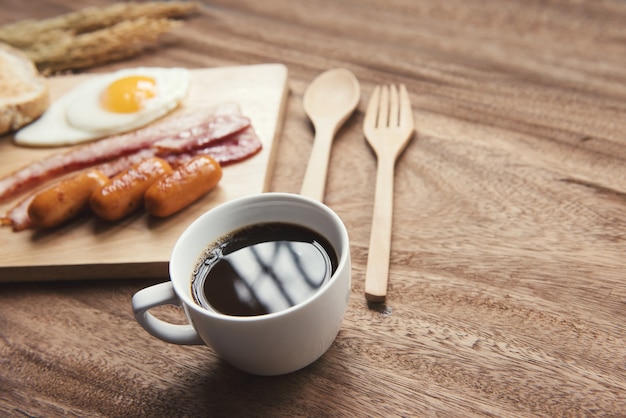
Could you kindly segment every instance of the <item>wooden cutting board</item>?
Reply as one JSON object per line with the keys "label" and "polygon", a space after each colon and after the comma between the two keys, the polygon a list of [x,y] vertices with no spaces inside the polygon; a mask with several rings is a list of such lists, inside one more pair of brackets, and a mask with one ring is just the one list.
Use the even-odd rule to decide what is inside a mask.
{"label": "wooden cutting board", "polygon": [[[275,143],[282,122],[287,94],[287,68],[279,63],[258,65],[191,70],[192,79],[188,96],[182,105],[188,107],[209,105],[225,101],[235,101],[240,105],[243,113],[251,118],[253,126],[263,143],[262,152],[243,162],[224,167],[222,179],[216,189],[178,214],[166,219],[155,219],[142,212],[117,223],[106,223],[88,215],[54,230],[13,232],[10,227],[0,227],[0,282],[132,278],[168,278],[168,260],[176,239],[191,222],[207,210],[223,202],[242,196],[267,191],[273,164]],[[18,147],[13,144],[11,136],[0,137],[0,176],[4,176],[25,165],[52,153],[63,152],[68,148],[38,149]],[[94,75],[81,75],[50,78],[50,93],[53,101],[81,81]],[[14,205],[15,201],[0,204],[2,214]]]}

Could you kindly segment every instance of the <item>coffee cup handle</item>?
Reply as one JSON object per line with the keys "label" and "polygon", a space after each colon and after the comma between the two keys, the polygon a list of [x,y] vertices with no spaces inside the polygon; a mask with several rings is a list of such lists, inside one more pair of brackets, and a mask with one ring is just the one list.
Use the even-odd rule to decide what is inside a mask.
{"label": "coffee cup handle", "polygon": [[158,319],[148,311],[155,307],[165,305],[175,305],[180,306],[180,301],[174,290],[171,282],[165,282],[142,289],[133,296],[132,301],[133,312],[137,321],[148,333],[164,341],[175,344],[188,345],[204,344],[192,325],[188,324],[186,325],[174,324]]}

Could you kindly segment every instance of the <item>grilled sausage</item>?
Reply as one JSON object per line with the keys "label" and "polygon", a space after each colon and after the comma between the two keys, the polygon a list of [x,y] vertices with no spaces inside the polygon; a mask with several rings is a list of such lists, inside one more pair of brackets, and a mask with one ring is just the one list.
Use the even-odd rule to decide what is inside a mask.
{"label": "grilled sausage", "polygon": [[38,228],[50,228],[55,227],[73,218],[88,207],[90,197],[93,191],[107,184],[110,180],[104,174],[97,170],[89,170],[76,175],[61,181],[36,195],[31,202],[28,208],[28,214],[32,222],[32,226]]}
{"label": "grilled sausage", "polygon": [[162,176],[173,171],[167,162],[159,158],[154,157],[141,161],[129,169],[117,175],[106,185],[94,191],[90,199],[90,206],[93,212],[100,218],[110,221],[118,220],[130,214],[141,207],[143,202],[143,196],[148,187],[156,181]]}
{"label": "grilled sausage", "polygon": [[144,196],[145,208],[151,214],[158,217],[167,217],[181,210],[207,193],[217,185],[222,176],[222,170],[220,164],[211,157],[206,155],[201,155],[190,160],[154,183],[148,188]]}

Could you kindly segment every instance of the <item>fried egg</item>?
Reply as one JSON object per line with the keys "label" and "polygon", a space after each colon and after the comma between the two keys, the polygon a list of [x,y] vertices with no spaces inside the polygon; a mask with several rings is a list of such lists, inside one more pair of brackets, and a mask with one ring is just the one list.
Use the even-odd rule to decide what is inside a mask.
{"label": "fried egg", "polygon": [[17,132],[14,139],[17,144],[31,146],[53,146],[70,145],[88,141],[111,135],[130,131],[146,125],[172,111],[182,102],[188,91],[190,80],[189,70],[181,68],[150,68],[146,67],[120,70],[113,73],[96,76],[83,82],[54,102],[38,120]]}

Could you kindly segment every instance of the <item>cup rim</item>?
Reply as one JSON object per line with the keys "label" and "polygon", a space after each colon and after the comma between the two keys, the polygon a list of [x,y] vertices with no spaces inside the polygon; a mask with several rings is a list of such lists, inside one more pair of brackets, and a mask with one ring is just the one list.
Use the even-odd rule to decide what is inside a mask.
{"label": "cup rim", "polygon": [[[218,319],[239,322],[253,322],[264,321],[285,316],[302,309],[318,300],[339,279],[340,273],[349,268],[350,252],[349,237],[346,226],[337,213],[324,203],[300,194],[282,192],[265,192],[257,194],[243,196],[223,203],[208,210],[187,226],[174,245],[170,258],[169,269],[170,280],[177,295],[187,308],[195,311],[200,314]],[[191,234],[193,229],[210,217],[215,209],[226,210],[234,206],[243,205],[253,202],[257,203],[274,200],[285,200],[298,201],[315,206],[319,210],[323,212],[331,219],[333,224],[337,227],[340,235],[340,241],[339,246],[345,250],[340,254],[336,270],[322,289],[304,301],[281,311],[266,314],[249,316],[241,316],[229,315],[207,309],[197,304],[185,290],[179,287],[184,285],[173,279],[172,268],[172,261],[179,245]],[[191,280],[185,280],[186,285],[191,285]]]}

